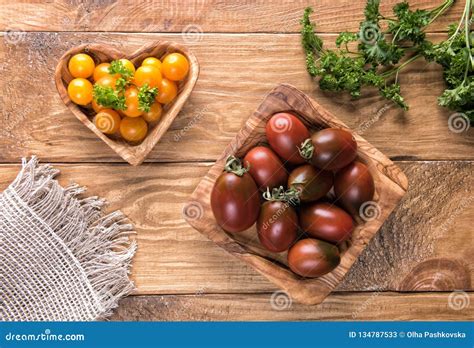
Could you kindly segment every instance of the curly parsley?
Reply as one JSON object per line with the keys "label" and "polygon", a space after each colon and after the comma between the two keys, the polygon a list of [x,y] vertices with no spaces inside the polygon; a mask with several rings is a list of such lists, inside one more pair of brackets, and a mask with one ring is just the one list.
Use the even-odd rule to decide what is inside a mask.
{"label": "curly parsley", "polygon": [[449,38],[437,44],[427,43],[423,52],[423,54],[427,60],[434,61],[442,66],[443,70],[443,75],[447,88],[438,99],[438,104],[451,110],[465,114],[471,122],[474,122],[474,33],[471,28],[473,21],[473,8],[474,4],[472,0],[466,0],[466,2],[463,14],[458,25],[451,25],[449,29]]}
{"label": "curly parsley", "polygon": [[112,75],[119,74],[124,80],[129,81],[133,76],[133,71],[125,67],[125,65],[119,60],[113,60],[110,64],[110,65],[108,69],[110,74]]}
{"label": "curly parsley", "polygon": [[158,89],[155,87],[151,88],[147,85],[149,84],[145,84],[139,88],[138,98],[139,104],[139,108],[140,110],[145,112],[149,112],[150,110],[151,105],[155,102],[155,98],[158,93]]}
{"label": "curly parsley", "polygon": [[93,87],[93,92],[94,100],[100,105],[106,108],[110,108],[118,110],[124,110],[127,108],[126,105],[125,97],[122,91],[119,91],[110,87],[106,87],[95,84]]}
{"label": "curly parsley", "polygon": [[125,67],[120,60],[115,60],[110,63],[108,70],[111,75],[121,75],[116,79],[115,88],[102,86],[97,84],[94,85],[93,92],[94,100],[100,105],[106,108],[112,108],[116,110],[125,110],[126,108],[125,90],[128,86],[133,76],[133,71]]}
{"label": "curly parsley", "polygon": [[[381,96],[393,102],[404,109],[409,108],[401,94],[401,86],[397,83],[399,71],[413,61],[423,56],[423,52],[430,46],[425,37],[425,28],[452,5],[454,0],[447,0],[440,6],[432,10],[411,10],[408,3],[404,1],[395,5],[393,9],[394,18],[388,18],[382,15],[379,10],[380,0],[368,0],[364,12],[365,20],[361,22],[357,33],[345,32],[340,33],[336,40],[337,50],[324,49],[322,40],[314,33],[315,24],[310,21],[310,15],[313,11],[312,8],[306,8],[301,22],[302,45],[306,55],[306,64],[308,73],[313,77],[319,77],[319,87],[324,90],[349,92],[354,99],[360,97],[362,87],[377,87]],[[357,48],[350,49],[351,44],[357,42]],[[381,27],[388,27],[384,32]],[[462,93],[470,93],[463,90]]]}

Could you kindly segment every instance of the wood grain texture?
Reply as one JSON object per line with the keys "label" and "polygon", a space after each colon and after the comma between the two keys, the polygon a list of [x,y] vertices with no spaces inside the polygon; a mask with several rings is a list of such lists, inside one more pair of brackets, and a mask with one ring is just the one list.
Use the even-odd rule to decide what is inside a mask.
{"label": "wood grain texture", "polygon": [[[183,164],[147,164],[137,167],[132,167],[126,164],[77,164],[55,165],[61,170],[60,181],[64,186],[73,181],[88,186],[88,195],[100,195],[109,201],[108,210],[121,209],[134,223],[137,231],[138,249],[132,268],[132,275],[137,287],[136,294],[193,294],[197,292],[216,293],[240,293],[269,292],[276,290],[275,286],[244,263],[231,256],[188,225],[182,215],[183,206],[201,179],[208,171],[213,163],[187,163]],[[465,200],[473,195],[473,181],[474,162],[443,162],[398,162],[410,181],[408,193],[358,259],[338,289],[345,291],[380,290],[427,291],[449,291],[455,289],[473,290],[474,254],[472,218],[473,203]],[[4,189],[14,178],[19,169],[19,165],[0,165],[0,190]]]}
{"label": "wood grain texture", "polygon": [[[59,59],[54,76],[57,90],[63,102],[78,119],[97,136],[126,161],[132,165],[140,165],[168,129],[189,97],[196,83],[199,73],[199,64],[194,54],[184,46],[173,42],[163,41],[156,41],[145,45],[129,55],[125,55],[124,53],[109,45],[85,44],[71,48]],[[163,106],[163,111],[159,121],[149,124],[148,134],[140,144],[130,144],[118,135],[109,136],[101,132],[95,125],[92,120],[95,113],[91,106],[82,107],[73,103],[69,98],[67,89],[69,84],[74,78],[69,72],[68,63],[71,57],[79,53],[87,53],[92,57],[97,65],[101,63],[109,62],[123,58],[128,58],[136,67],[140,66],[143,60],[148,57],[156,57],[162,60],[167,54],[178,53],[185,55],[189,63],[189,71],[184,80],[177,83],[178,89],[178,95],[172,102]]]}
{"label": "wood grain texture", "polygon": [[[148,156],[148,161],[213,161],[236,134],[266,93],[279,83],[290,83],[311,96],[350,127],[355,130],[382,152],[391,158],[436,160],[473,159],[474,131],[473,127],[466,132],[452,133],[448,126],[449,111],[436,105],[436,99],[444,88],[440,69],[435,65],[421,61],[402,71],[399,77],[404,95],[412,109],[405,113],[379,97],[376,91],[366,91],[361,99],[353,101],[346,95],[325,94],[310,80],[304,66],[304,58],[298,35],[272,35],[258,34],[246,35],[216,34],[203,36],[201,41],[186,44],[198,58],[201,68],[200,77],[195,89],[173,124]],[[0,129],[0,162],[16,162],[20,156],[36,154],[44,160],[70,162],[120,162],[120,158],[72,115],[59,98],[52,77],[59,58],[70,48],[81,44],[94,42],[102,44],[116,43],[119,49],[128,54],[148,43],[158,40],[184,41],[180,35],[167,34],[45,33],[25,33],[17,44],[0,39],[0,60],[6,63],[1,66],[0,87],[3,93],[0,97],[1,106]],[[333,42],[336,37],[325,35],[325,42]]]}
{"label": "wood grain texture", "polygon": [[[410,183],[407,194],[380,231],[377,237],[361,255],[358,262],[345,280],[343,288],[350,289],[363,283],[362,288],[369,289],[391,289],[399,291],[462,289],[470,289],[473,285],[474,268],[472,263],[474,230],[472,223],[472,210],[474,206],[474,162],[423,162],[418,165],[406,162],[400,164]],[[373,264],[377,264],[377,270],[371,269]]]}
{"label": "wood grain texture", "polygon": [[443,321],[462,320],[471,320],[474,315],[474,293],[468,293],[463,297],[470,300],[471,305],[459,310],[451,309],[448,303],[449,293],[407,294],[384,292],[374,292],[370,293],[333,293],[321,304],[314,306],[301,305],[294,302],[290,303],[282,299],[279,306],[272,305],[271,294],[248,295],[244,294],[221,295],[199,294],[192,296],[135,296],[127,298],[121,301],[120,306],[110,320],[145,321],[143,320],[166,321],[274,321],[283,320],[287,321],[310,320],[388,320],[439,320]]}
{"label": "wood grain texture", "polygon": [[[212,0],[188,0],[184,2],[179,0],[143,1],[112,0],[98,1],[91,0],[83,1],[62,0],[51,2],[43,2],[23,0],[17,1],[0,0],[3,15],[0,19],[0,31],[8,28],[32,31],[101,31],[178,32],[190,32],[197,29],[203,32],[300,32],[300,21],[305,6],[313,6],[315,13],[314,17],[318,24],[317,29],[321,32],[357,31],[363,16],[365,1],[335,0],[322,0],[310,2],[306,0],[239,1],[239,2]],[[439,31],[446,30],[447,25],[459,19],[463,8],[462,2],[456,2],[449,12],[430,26],[428,31]],[[409,0],[410,5],[414,8],[431,9],[440,5],[443,1]],[[383,0],[380,7],[382,14],[389,16],[392,12],[392,8],[399,0]]]}
{"label": "wood grain texture", "polygon": [[210,196],[216,180],[223,171],[227,157],[231,155],[243,158],[249,150],[260,144],[266,143],[265,126],[269,119],[278,112],[289,111],[297,114],[302,122],[312,131],[323,128],[338,128],[351,132],[347,126],[324,108],[302,92],[289,85],[283,84],[274,88],[264,99],[236,136],[225,149],[215,164],[201,181],[183,209],[184,215],[189,224],[232,255],[247,263],[278,286],[286,291],[297,301],[308,304],[316,304],[322,302],[331,291],[339,285],[357,258],[404,195],[408,185],[406,177],[396,165],[359,135],[352,133],[358,145],[357,160],[366,164],[375,182],[375,191],[373,209],[379,209],[373,219],[367,220],[356,218],[357,224],[347,245],[342,248],[340,264],[331,272],[320,277],[311,279],[298,276],[289,269],[285,258],[281,254],[269,253],[256,241],[255,225],[248,234],[229,234],[217,225],[210,206]]}
{"label": "wood grain texture", "polygon": [[[361,100],[353,101],[346,96],[323,93],[310,80],[305,70],[299,35],[299,23],[306,1],[241,1],[237,4],[219,0],[189,1],[134,1],[96,0],[16,1],[0,0],[0,131],[0,163],[12,163],[16,165],[0,164],[0,190],[5,187],[17,174],[19,157],[37,153],[43,161],[66,162],[97,162],[93,164],[74,163],[57,166],[63,171],[60,180],[64,185],[72,181],[89,185],[89,194],[98,194],[110,200],[109,209],[122,209],[136,223],[139,249],[132,267],[138,294],[192,294],[196,295],[134,296],[122,301],[114,320],[255,320],[350,319],[379,320],[473,320],[473,294],[469,293],[471,307],[456,312],[447,306],[447,293],[387,293],[378,291],[449,291],[453,289],[473,290],[474,254],[472,219],[474,129],[457,134],[448,130],[449,111],[436,106],[436,98],[444,88],[439,67],[420,61],[401,72],[402,91],[412,108],[404,113],[384,101],[373,91],[366,91]],[[269,90],[281,82],[290,83],[309,94],[385,154],[396,160],[411,181],[408,193],[355,264],[339,288],[340,292],[331,295],[320,305],[310,307],[294,303],[289,311],[273,311],[268,301],[276,287],[249,267],[230,256],[187,225],[181,214],[183,204],[213,163],[199,163],[215,160]],[[137,167],[113,163],[123,161],[68,111],[57,94],[52,77],[59,58],[71,47],[86,43],[115,44],[126,54],[156,40],[168,40],[186,44],[201,62],[201,74],[195,90],[178,116],[147,159],[151,162],[189,162],[172,164],[150,163]],[[331,48],[338,31],[357,30],[365,1],[321,0],[313,3],[318,32],[332,33],[323,35],[325,45]],[[447,25],[460,17],[464,3],[457,1],[452,9],[429,28],[433,41],[442,39]],[[413,7],[433,8],[443,0],[414,0],[409,2]],[[382,0],[382,11],[387,14],[397,0]],[[360,290],[374,293],[351,293]]]}

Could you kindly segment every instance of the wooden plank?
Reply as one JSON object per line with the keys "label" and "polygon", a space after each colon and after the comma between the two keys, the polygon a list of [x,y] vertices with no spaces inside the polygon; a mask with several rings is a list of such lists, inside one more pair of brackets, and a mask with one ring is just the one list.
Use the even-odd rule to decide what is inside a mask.
{"label": "wooden plank", "polygon": [[[364,92],[364,98],[353,102],[348,96],[323,93],[312,82],[306,72],[299,36],[294,34],[268,35],[214,34],[204,36],[201,41],[188,45],[200,61],[201,73],[194,92],[167,132],[148,157],[150,161],[204,161],[215,160],[253,112],[265,94],[279,83],[290,83],[308,94],[364,137],[387,156],[408,159],[473,159],[474,129],[459,133],[451,132],[448,126],[449,111],[436,105],[436,99],[443,89],[440,69],[435,65],[421,61],[403,71],[399,76],[404,94],[412,109],[405,113],[383,100],[373,91]],[[4,93],[0,98],[0,145],[3,150],[0,154],[0,162],[15,162],[21,155],[36,154],[45,160],[69,162],[120,162],[120,158],[69,112],[60,99],[53,82],[54,69],[60,56],[71,47],[85,42],[115,43],[119,49],[130,52],[157,39],[184,41],[180,34],[25,33],[17,43],[0,39],[0,58],[3,63],[0,87]],[[325,36],[326,42],[334,42],[334,36]]]}
{"label": "wooden plank", "polygon": [[[472,285],[474,265],[471,261],[474,248],[472,244],[474,229],[472,225],[474,201],[474,162],[426,162],[420,163],[405,162],[398,163],[408,178],[409,184],[408,192],[398,207],[384,225],[375,239],[365,250],[340,289],[352,289],[360,287],[366,289],[391,289],[405,291],[422,291],[460,289],[470,289]],[[376,264],[377,271],[372,268]]]}
{"label": "wooden plank", "polygon": [[[250,1],[230,2],[214,0],[182,2],[178,0],[156,1],[121,1],[114,0],[102,1],[72,2],[67,0],[42,2],[24,0],[16,1],[0,0],[3,14],[0,18],[0,30],[17,29],[32,31],[112,31],[135,32],[191,32],[196,30],[207,33],[212,32],[297,32],[301,29],[299,22],[302,16],[303,10],[308,5],[308,1],[301,0],[267,1]],[[320,0],[312,3],[320,32],[338,32],[348,30],[357,31],[363,16],[365,1],[335,0]],[[448,24],[459,20],[464,4],[458,0],[450,11],[430,26],[429,31],[438,31],[445,30]],[[443,3],[441,0],[411,0],[410,4],[415,8],[432,9]],[[400,0],[383,0],[381,4],[381,12],[388,17],[392,14],[392,7]]]}
{"label": "wooden plank", "polygon": [[[210,168],[211,163],[188,163],[183,164],[149,164],[138,167],[115,164],[100,165],[70,164],[57,166],[61,171],[60,182],[67,185],[72,181],[88,186],[90,195],[99,195],[109,200],[109,210],[120,209],[134,222],[137,231],[138,251],[133,264],[132,274],[137,286],[136,294],[160,294],[195,293],[200,290],[209,293],[240,293],[271,292],[277,288],[246,265],[232,257],[185,223],[181,212],[184,204],[197,184]],[[409,179],[409,190],[401,204],[389,218],[350,271],[339,289],[346,291],[363,290],[444,291],[456,289],[473,290],[474,267],[472,238],[474,162],[397,162]],[[19,165],[0,165],[0,189],[4,189],[17,173]]]}
{"label": "wooden plank", "polygon": [[133,296],[123,299],[111,319],[123,321],[217,321],[269,321],[326,320],[365,320],[370,321],[391,320],[419,320],[430,321],[437,320],[452,321],[471,320],[474,315],[474,293],[458,293],[458,305],[453,304],[453,300],[449,300],[450,293],[429,293],[409,294],[378,292],[370,293],[335,293],[331,295],[322,303],[316,306],[301,305],[295,302],[290,302],[289,298],[279,294],[279,301],[272,300],[272,294],[248,295],[244,294],[220,295],[198,294],[191,296]]}

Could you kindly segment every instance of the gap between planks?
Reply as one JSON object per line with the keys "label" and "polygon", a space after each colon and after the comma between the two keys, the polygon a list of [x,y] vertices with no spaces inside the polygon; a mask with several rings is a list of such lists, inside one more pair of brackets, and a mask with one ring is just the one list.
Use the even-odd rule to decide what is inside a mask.
{"label": "gap between planks", "polygon": [[[272,302],[272,297],[268,294],[257,294],[253,295],[237,294],[230,295],[196,294],[192,296],[169,295],[165,296],[134,296],[123,299],[110,320],[173,320],[178,321],[185,320],[189,321],[204,320],[232,320],[269,321],[288,320],[292,321],[335,320],[365,320],[369,321],[392,320],[443,320],[447,321],[470,320],[473,312],[473,307],[469,305],[458,310],[449,307],[449,293],[431,293],[401,294],[396,292],[386,293],[340,293],[334,292],[321,304],[314,306],[301,305],[290,299],[283,301],[282,305],[275,308],[276,302]],[[467,299],[473,299],[473,292],[468,292]]]}
{"label": "gap between planks", "polygon": [[[98,162],[88,161],[52,161],[44,160],[39,157],[40,162],[54,165],[65,166],[78,165],[101,166],[131,166],[127,162],[123,161]],[[392,157],[387,157],[392,161],[398,163],[432,163],[436,162],[445,163],[459,162],[468,163],[474,162],[474,160],[468,159],[424,159],[408,156],[399,160],[400,156],[396,156]],[[216,159],[196,159],[198,160],[176,161],[159,161],[159,160],[143,162],[139,167],[144,167],[148,165],[174,165],[193,164],[203,166],[213,165],[216,161]],[[21,166],[21,156],[19,160],[14,162],[10,161],[0,161],[0,166]],[[28,159],[32,156],[23,156],[24,158]]]}
{"label": "gap between planks", "polygon": [[[183,31],[157,32],[129,31],[83,31],[85,30],[77,31],[62,31],[40,30],[36,31],[32,30],[18,30],[25,34],[32,33],[48,33],[71,34],[80,34],[84,33],[91,34],[133,34],[154,35],[158,34],[169,35],[183,35]],[[284,35],[299,36],[302,34],[299,32],[286,32],[278,31],[256,32],[214,32],[208,31],[210,32],[201,33],[200,35],[204,36],[221,35],[225,36],[226,35],[230,36],[239,35],[246,35],[250,36],[257,35]],[[340,35],[338,33],[330,32],[323,32],[315,31],[315,34],[320,35],[336,37]],[[430,35],[449,33],[445,29],[440,31],[426,31],[425,34]],[[0,30],[0,34],[4,35],[8,32],[3,28]],[[15,29],[10,31],[15,32]]]}
{"label": "gap between planks", "polygon": [[[206,291],[202,293],[192,292],[171,292],[149,293],[139,293],[141,294],[131,293],[128,297],[152,297],[167,296],[196,297],[208,295],[220,295],[224,296],[243,295],[247,296],[258,295],[258,296],[265,295],[270,295],[279,290],[281,290],[276,288],[275,291],[238,291],[240,292],[232,291],[228,292],[218,291]],[[346,296],[357,295],[378,294],[378,293],[386,295],[438,295],[449,294],[455,291],[446,290],[434,291],[396,291],[386,289],[388,290],[342,290],[332,291],[329,296],[335,295]],[[474,295],[474,290],[460,290],[469,295]]]}

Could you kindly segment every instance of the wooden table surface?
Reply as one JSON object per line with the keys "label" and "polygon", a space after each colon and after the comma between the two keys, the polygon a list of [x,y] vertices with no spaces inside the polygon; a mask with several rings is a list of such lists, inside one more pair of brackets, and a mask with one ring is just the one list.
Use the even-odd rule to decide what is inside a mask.
{"label": "wooden table surface", "polygon": [[[402,91],[411,107],[410,111],[403,112],[380,98],[375,92],[366,92],[360,100],[321,92],[306,74],[299,33],[299,20],[308,1],[120,1],[1,1],[0,80],[1,125],[0,130],[0,188],[4,189],[17,173],[21,157],[33,155],[60,168],[62,184],[74,181],[89,188],[89,194],[104,196],[110,203],[108,210],[121,209],[135,223],[139,248],[131,271],[138,290],[122,301],[112,319],[119,320],[415,320],[468,320],[474,318],[473,259],[474,177],[473,128],[456,134],[447,126],[450,112],[437,106],[436,99],[443,89],[441,71],[436,65],[420,61],[400,73]],[[308,93],[398,164],[408,176],[410,186],[407,195],[360,257],[340,287],[319,306],[306,306],[295,303],[283,310],[275,310],[269,300],[276,287],[245,264],[234,259],[186,224],[181,213],[183,204],[227,144],[234,136],[268,91],[281,82],[290,83]],[[184,43],[195,53],[200,63],[201,71],[195,90],[169,130],[141,167],[133,167],[127,164],[72,115],[62,103],[54,86],[53,73],[59,57],[72,46],[91,42],[111,44],[129,53],[144,44],[162,39]],[[312,2],[319,31],[328,45],[332,46],[337,32],[358,29],[365,1],[318,0]],[[446,26],[460,17],[464,3],[460,0],[449,12],[429,28],[429,38],[444,39]],[[415,7],[432,8],[442,1],[416,0],[409,2]],[[382,11],[387,13],[397,0],[382,0]]]}

